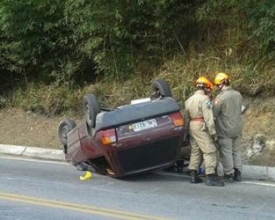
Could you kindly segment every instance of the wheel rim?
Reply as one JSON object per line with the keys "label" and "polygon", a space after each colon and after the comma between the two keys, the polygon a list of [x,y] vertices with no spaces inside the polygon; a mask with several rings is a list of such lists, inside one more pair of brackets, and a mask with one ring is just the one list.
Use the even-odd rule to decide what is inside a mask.
{"label": "wheel rim", "polygon": [[68,126],[64,126],[61,131],[61,135],[66,141],[67,137],[67,133],[68,135],[69,130]]}
{"label": "wheel rim", "polygon": [[151,98],[153,99],[157,99],[161,97],[161,94],[159,89],[157,89],[152,93]]}

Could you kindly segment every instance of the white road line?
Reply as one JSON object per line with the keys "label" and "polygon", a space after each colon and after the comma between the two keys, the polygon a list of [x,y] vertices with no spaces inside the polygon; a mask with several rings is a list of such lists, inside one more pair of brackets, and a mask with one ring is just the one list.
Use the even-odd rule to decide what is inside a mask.
{"label": "white road line", "polygon": [[[258,185],[262,186],[266,186],[275,187],[275,183],[273,182],[266,182],[260,181],[254,180],[256,181],[242,181],[238,183],[245,184]],[[161,172],[157,172],[162,174],[161,175],[176,177],[185,178],[189,178],[189,176],[184,174],[170,173],[159,171]],[[238,184],[237,182],[236,184]]]}
{"label": "white road line", "polygon": [[275,187],[275,183],[269,182],[263,183],[265,182],[260,182],[254,181],[256,182],[248,181],[242,181],[239,183],[248,184],[255,185],[266,186]]}
{"label": "white road line", "polygon": [[61,161],[45,160],[41,159],[29,158],[25,158],[21,156],[17,157],[16,156],[0,155],[0,159],[6,159],[19,160],[28,161],[42,163],[60,164],[65,165],[72,165],[66,162]]}

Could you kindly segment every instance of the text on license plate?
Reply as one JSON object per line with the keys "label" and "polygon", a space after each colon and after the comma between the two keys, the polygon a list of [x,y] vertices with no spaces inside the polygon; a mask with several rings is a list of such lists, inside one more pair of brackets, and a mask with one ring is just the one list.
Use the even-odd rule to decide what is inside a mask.
{"label": "text on license plate", "polygon": [[157,126],[157,123],[155,119],[152,119],[148,120],[140,122],[133,124],[132,123],[132,127],[135,132],[147,129],[152,128]]}

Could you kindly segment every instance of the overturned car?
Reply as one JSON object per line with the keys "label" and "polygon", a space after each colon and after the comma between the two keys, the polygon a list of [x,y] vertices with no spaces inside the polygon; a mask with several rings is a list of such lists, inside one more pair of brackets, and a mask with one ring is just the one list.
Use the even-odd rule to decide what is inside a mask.
{"label": "overturned car", "polygon": [[114,177],[120,177],[172,167],[179,158],[184,136],[184,120],[180,111],[180,106],[173,97],[169,86],[166,81],[159,79],[152,82],[152,88],[153,92],[150,98],[147,98],[134,100],[129,104],[112,109],[101,108],[94,94],[89,94],[83,97],[83,104],[85,119],[77,125],[73,120],[67,118],[61,121],[58,127],[58,136],[63,148],[66,160],[76,166],[86,169],[92,170],[100,174],[108,175]]}

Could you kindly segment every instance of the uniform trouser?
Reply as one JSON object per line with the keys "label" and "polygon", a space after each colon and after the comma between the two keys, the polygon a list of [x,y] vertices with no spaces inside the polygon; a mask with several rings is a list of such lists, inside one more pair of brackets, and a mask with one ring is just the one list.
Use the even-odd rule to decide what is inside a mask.
{"label": "uniform trouser", "polygon": [[240,172],[242,169],[242,164],[240,146],[240,137],[235,137],[231,138],[227,137],[220,137],[218,138],[219,148],[219,155],[221,163],[222,163],[224,174],[229,175],[234,173],[234,168],[237,168]]}
{"label": "uniform trouser", "polygon": [[204,130],[204,126],[200,123],[192,124],[191,122],[190,127],[190,135],[191,153],[190,162],[188,168],[191,170],[197,170],[198,168],[201,164],[204,159],[205,167],[205,171],[206,175],[213,174],[217,173],[216,172],[217,162],[217,151],[212,139],[208,132]]}

